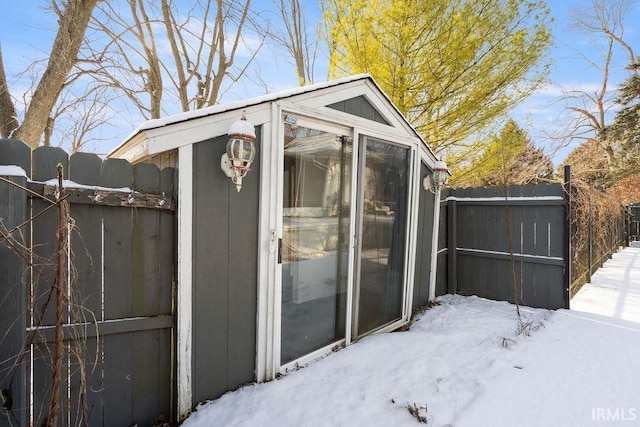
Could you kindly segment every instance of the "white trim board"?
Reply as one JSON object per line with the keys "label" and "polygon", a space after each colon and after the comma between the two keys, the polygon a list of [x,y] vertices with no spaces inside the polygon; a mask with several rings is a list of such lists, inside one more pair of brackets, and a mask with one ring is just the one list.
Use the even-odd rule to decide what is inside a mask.
{"label": "white trim board", "polygon": [[177,351],[176,357],[177,365],[177,408],[179,421],[185,419],[191,411],[192,403],[192,369],[191,365],[192,351],[192,285],[193,233],[193,146],[188,145],[180,148],[178,155],[178,188],[179,192],[178,203],[178,271],[177,296],[177,326],[176,343]]}

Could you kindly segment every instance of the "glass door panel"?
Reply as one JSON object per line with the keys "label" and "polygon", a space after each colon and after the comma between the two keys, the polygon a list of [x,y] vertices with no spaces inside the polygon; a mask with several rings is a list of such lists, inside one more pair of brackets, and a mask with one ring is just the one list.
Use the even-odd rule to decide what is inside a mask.
{"label": "glass door panel", "polygon": [[364,167],[360,192],[362,200],[360,244],[359,275],[356,334],[360,336],[402,317],[403,283],[407,221],[408,183],[410,168],[410,149],[370,139],[363,142]]}
{"label": "glass door panel", "polygon": [[284,149],[282,259],[281,332],[281,365],[285,364],[344,338],[347,307],[348,257],[352,147],[351,138],[295,125],[285,124]]}

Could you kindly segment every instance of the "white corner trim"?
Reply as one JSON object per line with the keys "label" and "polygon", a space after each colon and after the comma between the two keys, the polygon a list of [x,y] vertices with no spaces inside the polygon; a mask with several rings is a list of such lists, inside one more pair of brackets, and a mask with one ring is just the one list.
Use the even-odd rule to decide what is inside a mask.
{"label": "white corner trim", "polygon": [[438,240],[440,216],[440,197],[441,191],[440,189],[436,189],[434,204],[434,215],[433,222],[432,241],[431,260],[429,282],[429,294],[428,301],[432,303],[435,299],[436,277],[438,250]]}
{"label": "white corner trim", "polygon": [[191,413],[192,401],[192,369],[191,365],[192,351],[192,255],[193,251],[192,238],[193,206],[193,145],[186,145],[179,148],[178,155],[178,262],[177,299],[177,352],[176,356],[177,364],[177,402],[178,422],[183,420]]}
{"label": "white corner trim", "polygon": [[410,174],[411,188],[409,192],[408,205],[407,210],[409,215],[408,232],[407,236],[408,244],[407,266],[408,270],[407,274],[406,287],[407,294],[404,300],[404,304],[403,318],[407,320],[411,320],[415,279],[416,252],[418,237],[417,238],[420,196],[421,168],[423,152],[423,147],[419,147],[412,152],[412,173]]}
{"label": "white corner trim", "polygon": [[274,132],[273,128],[277,122],[272,121],[262,125],[261,141],[259,223],[259,237],[257,293],[258,297],[256,333],[256,382],[263,382],[272,379],[273,349],[273,291],[275,276],[277,249],[277,231],[274,194],[276,194],[276,179],[273,168],[277,167],[277,161],[274,157]]}

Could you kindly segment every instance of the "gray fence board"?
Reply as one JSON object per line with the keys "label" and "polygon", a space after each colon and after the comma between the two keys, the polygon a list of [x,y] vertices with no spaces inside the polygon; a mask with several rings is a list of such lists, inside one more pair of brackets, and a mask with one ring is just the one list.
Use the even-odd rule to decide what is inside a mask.
{"label": "gray fence board", "polygon": [[0,139],[0,164],[5,165],[12,165],[21,167],[28,174],[31,172],[31,148],[20,140]]}
{"label": "gray fence board", "polygon": [[88,153],[78,153],[71,154],[69,162],[69,170],[67,174],[70,180],[76,183],[81,184],[97,186],[101,186],[101,171],[102,161],[96,154]]}
{"label": "gray fence board", "polygon": [[65,176],[68,176],[69,166],[69,158],[66,152],[60,148],[56,147],[40,147],[32,152],[32,169],[30,178],[34,181],[45,181],[57,178],[57,165],[62,164]]}
{"label": "gray fence board", "polygon": [[[104,292],[105,310],[105,319],[115,319],[133,316],[132,301],[133,292],[131,286],[115,286],[118,284],[133,283],[133,267],[131,263],[120,263],[120,259],[133,259],[131,226],[123,228],[123,224],[131,224],[134,211],[129,209],[103,208],[104,247],[113,249],[104,252],[104,276],[105,288]],[[101,173],[103,186],[117,188],[132,187],[133,177],[133,168],[127,161],[120,159],[108,159],[103,162]]]}
{"label": "gray fence board", "polygon": [[[160,293],[165,292],[171,292],[171,289],[166,289],[159,286],[160,281],[159,258],[160,224],[159,219],[160,213],[154,210],[144,209],[136,209],[133,214],[132,238],[133,290],[133,316],[148,316],[160,313]],[[137,191],[158,193],[160,188],[160,173],[156,165],[146,164],[138,164],[133,167],[133,188]]]}
{"label": "gray fence board", "polygon": [[147,368],[150,366],[158,367],[158,363],[159,337],[160,331],[135,332],[135,337],[132,344],[133,367],[132,372],[132,398],[135,403],[132,421],[152,420],[159,414],[158,401],[158,397],[156,393],[149,393],[149,390],[158,390],[159,384],[157,372],[153,372]]}
{"label": "gray fence board", "polygon": [[48,404],[51,394],[51,355],[50,348],[41,344],[39,345],[34,345],[32,353],[33,362],[30,367],[33,372],[32,400],[28,403],[33,406],[33,416],[37,425],[46,417],[48,410]]}
{"label": "gray fence board", "polygon": [[[81,298],[81,300],[76,300],[72,298],[72,302],[90,311],[95,316],[85,320],[92,321],[101,320],[102,304],[102,241],[102,206],[72,204],[70,208],[70,214],[74,222],[74,227],[71,231],[71,246],[73,250],[72,258],[78,286],[76,298]],[[99,185],[101,181],[101,159],[94,154],[82,153],[75,153],[70,158],[70,167],[68,178],[78,184],[93,185]],[[78,312],[79,317],[76,321],[83,321],[86,313]]]}
{"label": "gray fence board", "polygon": [[109,158],[104,161],[102,165],[102,185],[106,187],[116,188],[131,187],[133,180],[133,168],[131,164],[125,160]]}
{"label": "gray fence board", "polygon": [[[55,309],[53,303],[47,304],[52,285],[55,281],[55,270],[52,264],[54,256],[57,250],[57,242],[55,238],[55,232],[58,227],[58,222],[56,208],[47,211],[33,220],[32,225],[33,229],[31,242],[34,256],[34,267],[31,282],[32,282],[35,302],[34,307],[36,322],[40,321],[40,325],[52,325],[55,321]],[[32,201],[32,211],[34,215],[44,211],[51,204],[35,198]]]}
{"label": "gray fence board", "polygon": [[114,335],[105,336],[103,341],[104,351],[104,378],[103,401],[103,412],[110,425],[118,425],[123,426],[132,425],[133,415],[133,397],[131,384],[133,380],[131,376],[133,372],[133,352],[129,351],[121,351],[124,349],[133,349],[133,333],[126,333]]}
{"label": "gray fence board", "polygon": [[[15,250],[14,246],[0,236],[0,323],[3,327],[0,337],[0,390],[11,390],[11,397],[13,401],[12,411],[7,418],[0,416],[0,426],[10,426],[9,418],[21,425],[26,425],[27,416],[26,371],[22,357],[26,340],[27,283],[27,262]],[[10,231],[24,222],[27,218],[27,197],[24,191],[7,183],[0,181],[0,219],[6,230]],[[19,242],[28,246],[28,227],[25,231],[17,230],[11,234]],[[18,159],[13,149],[10,154],[6,148],[1,154],[5,160],[16,164]],[[26,186],[26,177],[14,176],[5,178],[21,186]],[[22,162],[21,168],[27,164]],[[14,143],[11,148],[16,148]]]}

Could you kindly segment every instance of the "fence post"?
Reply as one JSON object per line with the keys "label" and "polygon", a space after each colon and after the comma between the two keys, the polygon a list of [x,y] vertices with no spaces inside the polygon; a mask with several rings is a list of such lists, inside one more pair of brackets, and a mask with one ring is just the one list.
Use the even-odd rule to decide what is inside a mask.
{"label": "fence post", "polygon": [[565,308],[570,308],[570,290],[572,279],[572,248],[571,243],[572,235],[571,231],[572,219],[572,200],[571,177],[571,167],[565,164],[564,169],[564,193],[563,191],[565,210],[565,228],[564,257],[565,261],[564,280],[565,290],[564,288]]}
{"label": "fence post", "polygon": [[592,275],[593,257],[593,226],[592,222],[593,222],[591,193],[589,193],[588,198],[588,276],[587,283],[591,282]]}
{"label": "fence post", "polygon": [[447,244],[448,248],[447,279],[448,277],[447,289],[447,293],[453,294],[457,294],[457,212],[457,202],[454,198],[447,202],[447,232],[448,240]]}
{"label": "fence post", "polygon": [[631,213],[631,209],[630,205],[626,205],[625,208],[625,215],[624,219],[625,223],[625,246],[628,247],[630,246],[631,224],[631,220],[632,218]]}
{"label": "fence post", "polygon": [[[25,244],[29,234],[27,229],[7,233],[26,221],[28,211],[27,207],[28,199],[25,191],[3,180],[0,183],[0,219],[3,225],[0,240],[0,325],[3,325],[0,337],[0,387],[2,391],[1,403],[4,409],[0,413],[0,426],[27,425],[28,411],[26,389],[26,378],[25,338],[27,323],[27,291],[25,281],[27,266],[25,259],[28,259],[23,249],[16,244]],[[2,173],[4,179],[25,187],[27,183],[27,176],[10,176],[6,173]]]}

